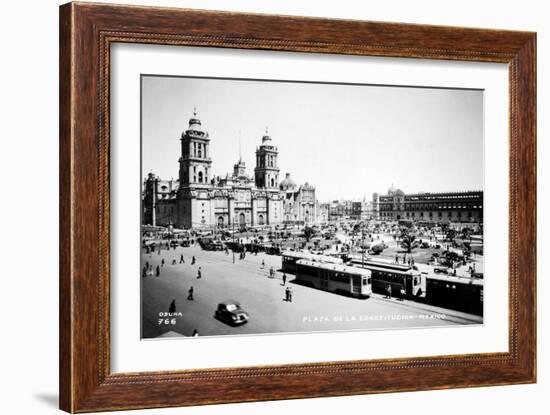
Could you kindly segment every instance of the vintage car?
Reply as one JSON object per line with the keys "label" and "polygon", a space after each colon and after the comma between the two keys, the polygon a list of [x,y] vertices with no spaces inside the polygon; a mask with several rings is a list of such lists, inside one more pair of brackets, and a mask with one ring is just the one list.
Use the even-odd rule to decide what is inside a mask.
{"label": "vintage car", "polygon": [[249,319],[249,314],[241,307],[240,303],[234,300],[229,300],[219,303],[215,313],[215,317],[220,320],[225,322],[231,325],[237,325],[246,323]]}
{"label": "vintage car", "polygon": [[448,267],[445,265],[438,264],[440,265],[435,265],[433,269],[434,273],[447,273],[448,271]]}

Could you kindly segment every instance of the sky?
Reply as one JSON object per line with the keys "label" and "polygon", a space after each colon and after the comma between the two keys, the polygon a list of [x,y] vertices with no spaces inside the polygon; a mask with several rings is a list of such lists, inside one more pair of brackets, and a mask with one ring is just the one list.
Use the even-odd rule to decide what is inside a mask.
{"label": "sky", "polygon": [[384,195],[392,184],[406,193],[472,190],[483,190],[483,91],[409,87],[220,79],[148,76],[142,77],[142,175],[153,172],[164,179],[177,178],[181,135],[187,128],[195,106],[204,130],[210,134],[210,152],[213,174],[222,176],[231,171],[241,152],[249,175],[253,176],[256,149],[267,128],[279,155],[280,180],[288,172],[297,184],[308,182],[316,187],[317,199],[321,202],[339,199],[371,199],[373,191]]}

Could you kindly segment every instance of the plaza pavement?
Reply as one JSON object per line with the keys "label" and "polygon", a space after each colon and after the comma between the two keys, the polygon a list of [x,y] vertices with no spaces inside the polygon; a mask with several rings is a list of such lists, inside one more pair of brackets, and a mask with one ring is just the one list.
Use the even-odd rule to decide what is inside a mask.
{"label": "plaza pavement", "polygon": [[[282,284],[281,257],[260,253],[255,255],[247,253],[245,260],[240,260],[237,253],[233,264],[233,255],[218,251],[204,251],[197,246],[191,246],[147,254],[142,251],[142,267],[146,260],[156,268],[164,257],[165,263],[159,276],[140,277],[142,284],[142,338],[152,338],[165,334],[172,335],[176,333],[190,337],[195,329],[200,336],[211,335],[228,335],[337,330],[370,329],[383,329],[474,324],[482,324],[482,318],[477,316],[408,301],[390,300],[375,294],[368,299],[356,299],[292,283],[293,275],[287,273],[287,283],[293,289],[293,302],[284,302],[285,288]],[[242,326],[232,327],[214,318],[214,313],[218,303],[230,299],[237,300],[250,315],[250,321]],[[174,299],[178,315],[172,324],[159,323],[159,313],[166,312]],[[192,285],[194,289],[194,301],[187,300],[188,290]],[[269,278],[270,266],[277,270],[275,278]],[[202,271],[202,279],[196,279],[199,265]],[[185,264],[179,264],[180,254],[184,254]],[[193,254],[198,262],[194,265],[190,265]],[[176,259],[176,265],[172,265],[172,259]],[[260,266],[265,260],[265,267]]]}

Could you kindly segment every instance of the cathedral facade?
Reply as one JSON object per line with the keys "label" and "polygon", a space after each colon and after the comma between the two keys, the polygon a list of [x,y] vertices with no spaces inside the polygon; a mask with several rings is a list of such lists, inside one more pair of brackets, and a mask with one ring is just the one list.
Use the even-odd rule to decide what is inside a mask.
{"label": "cathedral facade", "polygon": [[179,180],[163,180],[150,173],[145,181],[142,195],[143,209],[142,223],[157,226],[166,226],[170,224],[181,229],[275,225],[286,223],[313,223],[316,219],[316,210],[315,188],[307,183],[303,186],[289,185],[290,174],[279,184],[278,151],[267,131],[256,150],[256,164],[253,178],[247,175],[245,162],[240,158],[234,166],[233,172],[222,177],[213,175],[209,148],[210,144],[209,134],[203,130],[202,124],[195,112],[189,123],[189,127],[181,136],[181,155],[179,159]]}

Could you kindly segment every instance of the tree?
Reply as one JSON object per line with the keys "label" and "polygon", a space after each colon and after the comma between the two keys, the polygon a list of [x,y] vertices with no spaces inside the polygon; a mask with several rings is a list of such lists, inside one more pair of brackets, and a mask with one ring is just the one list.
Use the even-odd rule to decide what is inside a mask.
{"label": "tree", "polygon": [[407,253],[411,253],[411,252],[413,248],[413,244],[416,238],[416,236],[405,229],[403,229],[400,236],[401,236],[401,246],[407,250]]}
{"label": "tree", "polygon": [[451,242],[453,242],[456,236],[456,231],[453,229],[447,229],[446,235],[446,239]]}
{"label": "tree", "polygon": [[311,238],[315,233],[315,231],[312,227],[308,226],[307,225],[304,229],[304,235],[307,241],[309,242]]}
{"label": "tree", "polygon": [[464,227],[462,230],[462,235],[463,239],[469,239],[471,235],[472,231],[473,230],[467,227]]}

